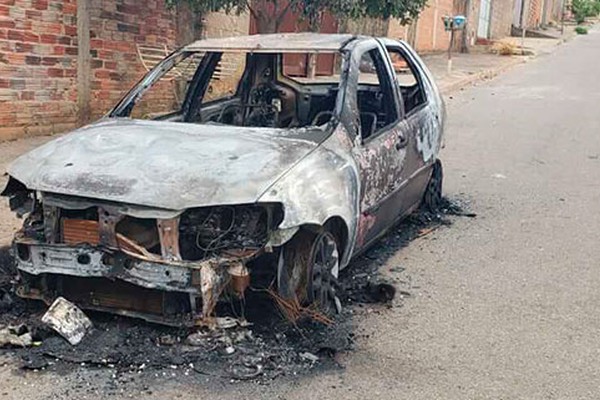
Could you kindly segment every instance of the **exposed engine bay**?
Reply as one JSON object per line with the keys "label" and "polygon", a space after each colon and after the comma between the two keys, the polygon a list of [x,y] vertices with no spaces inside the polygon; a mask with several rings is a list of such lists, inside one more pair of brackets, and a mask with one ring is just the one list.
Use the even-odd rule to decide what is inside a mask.
{"label": "exposed engine bay", "polygon": [[176,325],[192,325],[210,318],[219,298],[223,295],[242,297],[250,282],[250,269],[265,253],[274,251],[266,247],[271,235],[284,217],[279,204],[220,206],[191,209],[179,214],[170,212],[152,218],[152,211],[139,208],[43,193],[40,197],[11,178],[3,194],[10,197],[11,208],[25,218],[23,228],[15,236],[14,247],[20,278],[18,294],[23,297],[42,300],[49,304],[59,296],[65,296],[85,308],[139,317],[155,322]]}

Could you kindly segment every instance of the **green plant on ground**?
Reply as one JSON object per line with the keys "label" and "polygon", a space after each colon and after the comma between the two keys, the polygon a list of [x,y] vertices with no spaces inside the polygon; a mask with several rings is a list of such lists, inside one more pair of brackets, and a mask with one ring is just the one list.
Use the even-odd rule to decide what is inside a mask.
{"label": "green plant on ground", "polygon": [[577,26],[576,28],[575,26],[575,32],[578,34],[583,35],[588,33],[588,29],[585,27],[581,26]]}
{"label": "green plant on ground", "polygon": [[584,24],[586,17],[594,17],[600,15],[600,0],[572,0],[571,6],[571,10],[576,20],[577,24]]}

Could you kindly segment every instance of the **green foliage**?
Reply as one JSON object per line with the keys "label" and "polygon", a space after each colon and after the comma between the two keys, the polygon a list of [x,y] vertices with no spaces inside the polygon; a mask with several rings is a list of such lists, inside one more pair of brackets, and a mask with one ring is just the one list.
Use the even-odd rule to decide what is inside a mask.
{"label": "green foliage", "polygon": [[578,34],[583,35],[588,34],[588,29],[586,27],[580,26],[576,26],[575,28],[575,32]]}
{"label": "green foliage", "polygon": [[578,25],[584,23],[587,17],[594,17],[600,15],[600,0],[572,0],[571,9]]}
{"label": "green foliage", "polygon": [[280,0],[165,0],[167,6],[173,7],[180,3],[188,3],[194,11],[200,14],[204,14],[208,12],[221,11],[238,14],[248,11],[261,22],[265,22],[265,24],[270,26],[265,29],[277,31],[284,15],[291,9],[299,13],[300,17],[308,21],[312,28],[316,28],[323,12],[328,11],[341,18],[359,19],[364,17],[377,18],[396,18],[405,23],[416,17],[426,4],[427,0],[291,0],[286,4]]}

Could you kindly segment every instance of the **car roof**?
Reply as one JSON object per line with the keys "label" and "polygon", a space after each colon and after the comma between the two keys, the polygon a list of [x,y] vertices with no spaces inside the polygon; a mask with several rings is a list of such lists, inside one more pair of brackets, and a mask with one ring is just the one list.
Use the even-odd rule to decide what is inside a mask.
{"label": "car roof", "polygon": [[352,34],[330,34],[308,33],[278,33],[276,34],[263,34],[222,38],[214,38],[199,40],[185,47],[184,50],[191,51],[214,52],[243,52],[266,53],[274,52],[283,53],[308,52],[336,52],[343,48],[347,43],[360,37]]}

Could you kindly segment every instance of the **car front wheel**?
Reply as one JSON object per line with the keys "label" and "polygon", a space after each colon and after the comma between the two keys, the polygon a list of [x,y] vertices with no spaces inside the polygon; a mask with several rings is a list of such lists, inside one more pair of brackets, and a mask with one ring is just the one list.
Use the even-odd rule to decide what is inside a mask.
{"label": "car front wheel", "polygon": [[432,173],[429,181],[427,185],[423,199],[423,205],[427,211],[434,212],[438,211],[442,204],[443,173],[443,169],[442,164],[440,160],[436,160],[432,168]]}
{"label": "car front wheel", "polygon": [[339,252],[337,242],[333,234],[325,230],[319,232],[305,231],[300,232],[282,249],[278,274],[278,284],[279,294],[287,300],[294,300],[304,306],[314,305],[318,310],[328,315],[335,309],[339,310],[340,304],[336,294],[336,284],[339,273]]}

